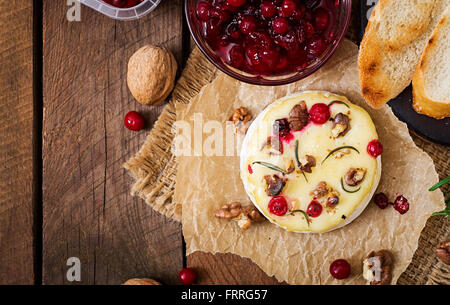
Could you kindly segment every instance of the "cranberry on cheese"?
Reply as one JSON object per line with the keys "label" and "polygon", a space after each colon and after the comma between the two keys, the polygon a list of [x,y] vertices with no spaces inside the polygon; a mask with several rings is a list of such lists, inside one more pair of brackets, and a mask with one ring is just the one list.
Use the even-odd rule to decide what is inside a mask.
{"label": "cranberry on cheese", "polygon": [[241,177],[246,191],[254,205],[272,222],[290,231],[301,232],[327,232],[343,226],[354,220],[365,208],[373,195],[379,182],[381,173],[381,156],[375,157],[367,152],[368,143],[379,139],[374,124],[367,112],[359,106],[353,104],[345,97],[322,91],[308,91],[280,99],[267,107],[250,126],[242,145],[240,167]]}

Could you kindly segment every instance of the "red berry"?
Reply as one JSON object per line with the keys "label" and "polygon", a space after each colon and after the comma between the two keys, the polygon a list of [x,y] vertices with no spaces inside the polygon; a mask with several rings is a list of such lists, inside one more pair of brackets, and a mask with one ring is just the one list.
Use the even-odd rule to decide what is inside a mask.
{"label": "red berry", "polygon": [[253,170],[250,164],[248,166],[248,170],[249,174],[253,174]]}
{"label": "red berry", "polygon": [[283,17],[290,17],[296,9],[296,3],[292,0],[284,0],[281,6],[279,11],[279,15]]}
{"label": "red berry", "polygon": [[339,280],[345,279],[349,277],[351,272],[351,267],[349,263],[346,260],[342,259],[338,259],[333,262],[330,266],[330,274],[335,278]]}
{"label": "red berry", "polygon": [[197,15],[199,19],[203,21],[207,21],[209,18],[209,13],[210,5],[208,2],[204,1],[199,1],[197,4]]}
{"label": "red berry", "polygon": [[374,196],[374,201],[377,206],[382,209],[385,209],[389,204],[389,202],[387,196],[383,193],[379,193]]}
{"label": "red berry", "polygon": [[312,106],[309,113],[312,121],[317,124],[323,124],[327,122],[330,118],[331,116],[329,108],[326,104],[322,103],[317,103]]}
{"label": "red berry", "polygon": [[131,130],[135,131],[139,131],[143,129],[145,125],[145,120],[139,113],[135,111],[130,111],[132,112],[127,113],[124,120],[125,127]]}
{"label": "red berry", "polygon": [[320,8],[315,11],[315,18],[314,22],[315,26],[318,31],[322,31],[326,29],[328,25],[329,17],[328,11],[327,11],[324,9]]}
{"label": "red berry", "polygon": [[308,211],[306,211],[309,216],[315,218],[321,215],[323,209],[321,204],[318,202],[314,200],[308,205],[307,210]]}
{"label": "red berry", "polygon": [[262,50],[261,54],[262,66],[264,67],[264,71],[269,72],[270,72],[274,71],[279,61],[280,56],[277,50],[272,48]]}
{"label": "red berry", "polygon": [[238,7],[243,6],[246,2],[246,0],[227,0],[227,4],[231,5],[229,6]]}
{"label": "red berry", "polygon": [[195,282],[196,278],[196,271],[190,268],[185,268],[181,270],[179,274],[179,279],[183,285],[191,285]]}
{"label": "red berry", "polygon": [[286,214],[288,210],[288,206],[286,200],[283,196],[276,196],[270,199],[268,206],[269,212],[273,214],[278,216],[282,216]]}
{"label": "red berry", "polygon": [[237,68],[238,68],[242,67],[245,61],[245,57],[243,48],[240,46],[236,45],[231,48],[229,52],[229,64],[234,67]]}
{"label": "red berry", "polygon": [[311,38],[314,35],[315,31],[314,27],[313,26],[310,22],[306,21],[302,21],[302,25],[307,39]]}
{"label": "red berry", "polygon": [[261,13],[262,16],[266,18],[270,18],[276,15],[277,11],[277,9],[275,5],[271,2],[267,1],[263,1],[260,7]]}
{"label": "red berry", "polygon": [[251,16],[246,16],[242,18],[240,25],[240,29],[243,34],[247,35],[253,32],[257,29],[257,20],[255,17]]}
{"label": "red berry", "polygon": [[309,54],[310,54],[317,57],[319,56],[326,50],[327,46],[327,45],[323,38],[319,36],[317,36],[312,38],[307,42],[306,47],[306,48]]}
{"label": "red berry", "polygon": [[273,22],[272,26],[275,33],[279,34],[283,34],[287,32],[289,28],[289,24],[288,20],[282,17],[278,17],[274,19]]}
{"label": "red berry", "polygon": [[409,205],[408,201],[404,196],[400,195],[401,196],[398,196],[394,202],[394,209],[398,211],[402,215],[409,211]]}
{"label": "red berry", "polygon": [[368,154],[375,158],[376,158],[383,153],[383,147],[379,140],[375,139],[368,143],[367,150]]}

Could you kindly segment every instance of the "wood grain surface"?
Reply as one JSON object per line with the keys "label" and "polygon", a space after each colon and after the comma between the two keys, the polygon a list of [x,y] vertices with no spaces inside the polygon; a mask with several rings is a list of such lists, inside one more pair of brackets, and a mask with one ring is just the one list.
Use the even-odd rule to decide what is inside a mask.
{"label": "wood grain surface", "polygon": [[150,128],[160,112],[161,108],[142,106],[136,103],[129,92],[126,82],[127,60],[140,47],[148,43],[164,45],[174,53],[178,61],[182,63],[182,19],[181,0],[162,2],[154,12],[138,21],[124,22],[114,21],[86,7],[82,7],[81,22],[68,22],[65,16],[68,8],[63,1],[44,1],[43,8],[44,67],[43,82],[44,121],[43,126],[43,284],[69,284],[66,278],[67,258],[78,257],[81,262],[81,284],[119,284],[130,278],[143,276],[153,278],[168,284],[177,283],[177,275],[183,264],[183,251],[181,225],[165,218],[155,212],[142,201],[129,195],[131,179],[122,167],[123,163],[138,150],[145,140],[146,132],[132,132],[123,127],[123,118],[128,111],[135,110],[143,112]]}
{"label": "wood grain surface", "polygon": [[14,0],[0,2],[0,169],[0,284],[33,284],[35,280],[34,230],[35,183],[36,179],[33,159],[35,146],[33,130],[35,114],[33,100],[33,1]]}

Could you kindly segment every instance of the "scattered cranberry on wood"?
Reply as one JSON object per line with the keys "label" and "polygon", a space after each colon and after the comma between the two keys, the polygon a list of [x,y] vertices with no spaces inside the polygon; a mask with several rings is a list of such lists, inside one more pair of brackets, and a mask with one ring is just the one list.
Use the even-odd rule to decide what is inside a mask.
{"label": "scattered cranberry on wood", "polygon": [[129,129],[129,130],[138,131],[142,130],[145,126],[145,120],[142,115],[135,111],[130,111],[132,112],[127,113],[124,120],[125,127]]}
{"label": "scattered cranberry on wood", "polygon": [[185,268],[181,270],[179,274],[179,279],[183,285],[192,285],[195,281],[197,276],[195,270],[191,268]]}

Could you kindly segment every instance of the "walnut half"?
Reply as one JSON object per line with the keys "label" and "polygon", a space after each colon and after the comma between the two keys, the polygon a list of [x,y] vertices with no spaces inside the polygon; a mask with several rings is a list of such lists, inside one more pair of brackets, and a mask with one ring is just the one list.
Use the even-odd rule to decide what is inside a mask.
{"label": "walnut half", "polygon": [[369,254],[363,263],[363,277],[367,280],[369,285],[389,285],[391,282],[391,274],[393,262],[393,258],[391,254],[388,250],[380,250],[376,252],[372,250]]}
{"label": "walnut half", "polygon": [[252,119],[252,116],[247,108],[243,107],[242,107],[235,109],[235,110],[233,114],[229,119],[229,121],[233,121],[234,124],[236,129],[236,133],[238,133],[245,134],[247,131],[249,123]]}
{"label": "walnut half", "polygon": [[220,209],[215,212],[215,217],[224,219],[237,221],[238,226],[243,230],[247,230],[253,222],[261,222],[266,221],[264,217],[253,205],[249,205],[244,207],[238,202],[231,202],[233,203],[223,205]]}

